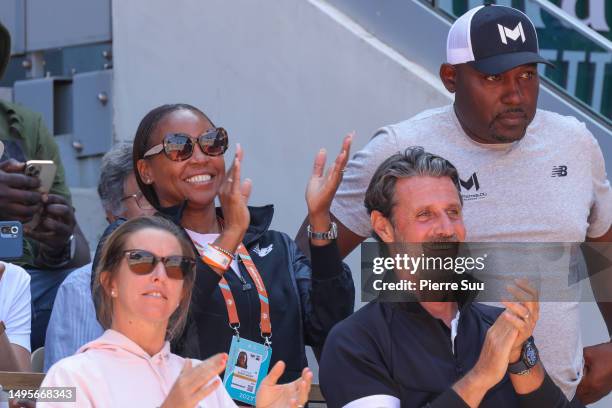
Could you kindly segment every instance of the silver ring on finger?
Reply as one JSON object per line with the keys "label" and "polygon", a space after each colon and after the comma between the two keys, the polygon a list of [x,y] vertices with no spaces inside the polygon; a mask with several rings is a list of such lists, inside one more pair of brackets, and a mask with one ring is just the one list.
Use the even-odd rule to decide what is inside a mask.
{"label": "silver ring on finger", "polygon": [[229,183],[233,182],[233,178],[229,177],[231,178],[228,178],[228,182],[231,182]]}

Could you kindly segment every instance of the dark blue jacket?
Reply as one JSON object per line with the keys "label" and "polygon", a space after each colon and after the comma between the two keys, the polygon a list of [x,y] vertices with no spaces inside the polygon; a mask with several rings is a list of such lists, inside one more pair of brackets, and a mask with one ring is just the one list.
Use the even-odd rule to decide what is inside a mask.
{"label": "dark blue jacket", "polygon": [[[272,356],[271,367],[277,360],[283,360],[287,366],[281,382],[291,381],[299,377],[303,368],[307,366],[305,346],[322,347],[328,333],[335,324],[351,314],[354,306],[355,290],[350,270],[341,260],[335,241],[324,247],[311,247],[312,263],[301,253],[296,244],[287,234],[268,229],[273,217],[273,205],[261,207],[250,207],[250,225],[244,237],[244,243],[264,282],[268,293],[272,328]],[[227,310],[218,284],[221,277],[198,258],[196,278],[187,327],[183,334],[172,346],[178,355],[201,359],[208,358],[216,353],[229,351],[233,330],[229,327]],[[259,329],[260,315],[260,305],[257,290],[243,264],[239,263],[243,278],[252,288],[245,291],[239,277],[231,271],[224,275],[235,299],[240,320],[240,336],[258,342],[263,342]],[[163,209],[163,213],[178,224],[181,212],[179,208]],[[264,248],[272,249],[265,255]]]}

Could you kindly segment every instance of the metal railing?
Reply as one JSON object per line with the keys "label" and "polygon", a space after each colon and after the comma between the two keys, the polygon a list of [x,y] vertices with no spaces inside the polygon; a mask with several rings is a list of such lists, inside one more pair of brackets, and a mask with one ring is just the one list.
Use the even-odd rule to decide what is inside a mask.
{"label": "metal railing", "polygon": [[603,48],[611,52],[612,52],[612,41],[611,41],[583,23],[583,22],[567,13],[554,4],[547,0],[527,0],[532,3],[536,3],[540,7],[552,15],[556,16],[571,23],[573,28],[580,32],[585,36],[589,38],[594,42],[598,44]]}

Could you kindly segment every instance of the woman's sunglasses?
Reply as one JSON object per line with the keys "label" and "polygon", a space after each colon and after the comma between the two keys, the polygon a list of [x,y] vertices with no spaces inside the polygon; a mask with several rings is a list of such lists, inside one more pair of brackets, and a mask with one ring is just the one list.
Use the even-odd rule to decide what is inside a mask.
{"label": "woman's sunglasses", "polygon": [[192,156],[196,142],[200,147],[204,154],[210,156],[219,156],[224,154],[228,147],[228,135],[225,129],[221,128],[215,128],[195,138],[183,133],[172,133],[165,136],[162,143],[154,146],[144,153],[143,158],[151,157],[164,151],[165,156],[173,161],[183,161],[188,159]]}
{"label": "woman's sunglasses", "polygon": [[146,250],[131,249],[124,251],[127,261],[128,266],[132,272],[138,275],[146,275],[152,272],[158,262],[162,262],[165,268],[167,276],[172,279],[182,280],[195,266],[195,260],[190,257],[175,255],[164,257],[158,257]]}

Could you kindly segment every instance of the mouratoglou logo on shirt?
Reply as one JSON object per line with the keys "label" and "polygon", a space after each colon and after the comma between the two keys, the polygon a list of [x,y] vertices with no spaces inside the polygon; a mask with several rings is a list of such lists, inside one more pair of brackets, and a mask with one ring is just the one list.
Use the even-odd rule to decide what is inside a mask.
{"label": "mouratoglou logo on shirt", "polygon": [[477,192],[480,188],[480,186],[476,173],[473,173],[472,176],[465,181],[460,178],[460,183],[463,189],[470,190],[471,190],[473,186]]}
{"label": "mouratoglou logo on shirt", "polygon": [[479,191],[481,187],[476,172],[474,172],[467,180],[459,179],[461,187],[462,193],[462,197],[464,201],[470,201],[484,199],[487,195],[487,193]]}
{"label": "mouratoglou logo on shirt", "polygon": [[564,177],[568,175],[567,168],[567,166],[565,165],[561,165],[557,166],[553,166],[551,177]]}

